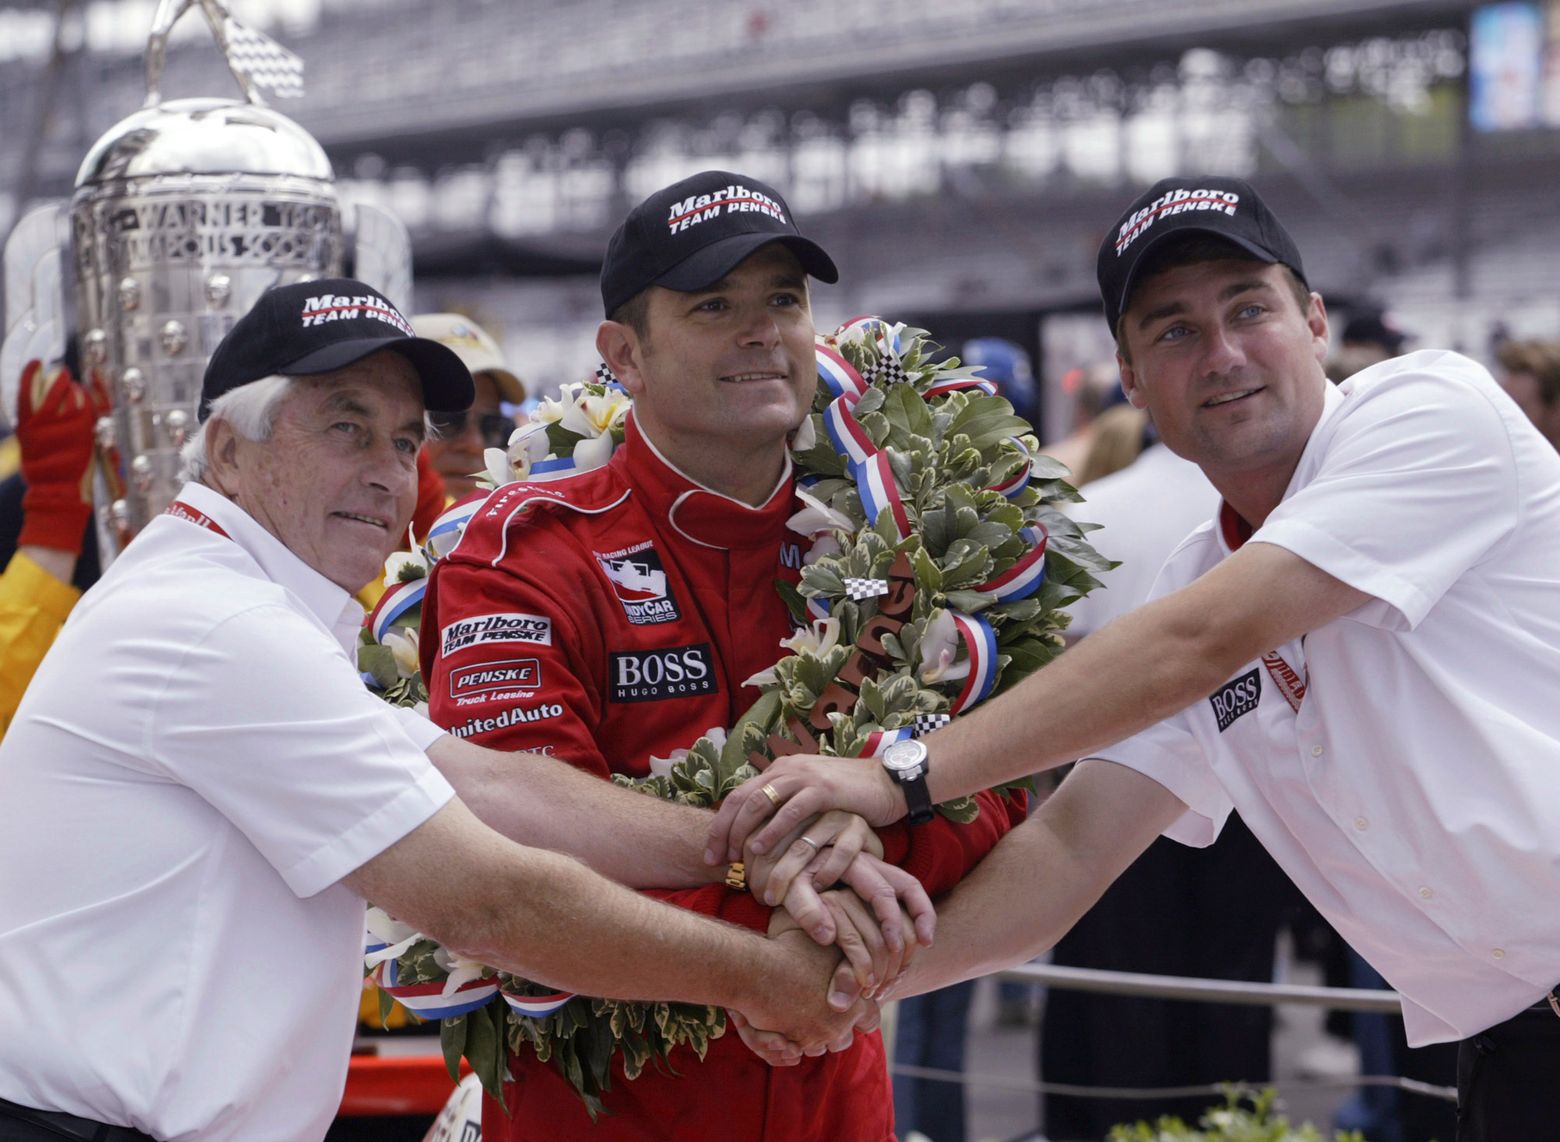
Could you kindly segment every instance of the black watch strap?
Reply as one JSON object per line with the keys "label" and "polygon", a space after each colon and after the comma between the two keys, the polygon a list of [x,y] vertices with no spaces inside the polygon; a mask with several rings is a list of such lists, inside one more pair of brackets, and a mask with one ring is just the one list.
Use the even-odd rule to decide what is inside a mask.
{"label": "black watch strap", "polygon": [[934,817],[934,807],[929,792],[924,768],[919,775],[912,779],[900,778],[900,784],[905,796],[908,809],[907,820],[911,826],[925,824]]}

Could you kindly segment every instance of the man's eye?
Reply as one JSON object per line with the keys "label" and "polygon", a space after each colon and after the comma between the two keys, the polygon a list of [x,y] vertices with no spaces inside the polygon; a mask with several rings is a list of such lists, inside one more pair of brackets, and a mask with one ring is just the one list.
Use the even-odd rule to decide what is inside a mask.
{"label": "man's eye", "polygon": [[1172,342],[1180,340],[1190,332],[1186,326],[1177,324],[1169,327],[1162,331],[1156,340],[1163,342]]}
{"label": "man's eye", "polygon": [[724,299],[716,298],[712,298],[701,302],[695,307],[696,311],[701,312],[718,312],[722,311],[727,307]]}
{"label": "man's eye", "polygon": [[1244,306],[1238,311],[1238,316],[1242,318],[1256,317],[1261,315],[1266,312],[1266,308],[1263,304],[1254,302]]}
{"label": "man's eye", "polygon": [[413,438],[407,437],[396,438],[395,445],[396,449],[405,454],[415,456],[420,446],[420,442]]}

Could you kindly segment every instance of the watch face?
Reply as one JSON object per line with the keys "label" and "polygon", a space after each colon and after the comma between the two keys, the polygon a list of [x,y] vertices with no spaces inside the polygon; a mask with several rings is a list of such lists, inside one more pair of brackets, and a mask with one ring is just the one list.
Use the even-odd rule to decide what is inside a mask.
{"label": "watch face", "polygon": [[882,756],[883,763],[889,768],[897,771],[917,768],[926,756],[926,748],[920,741],[910,740],[895,743],[886,748]]}

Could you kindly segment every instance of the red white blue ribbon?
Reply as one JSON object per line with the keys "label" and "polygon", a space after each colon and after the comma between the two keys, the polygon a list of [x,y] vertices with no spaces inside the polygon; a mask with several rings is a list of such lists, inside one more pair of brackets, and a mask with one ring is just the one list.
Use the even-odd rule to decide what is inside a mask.
{"label": "red white blue ribbon", "polygon": [[1028,485],[1032,468],[1029,451],[1022,438],[1015,436],[1008,438],[1015,446],[1024,461],[1010,477],[992,486],[991,490],[997,491],[1008,498],[1016,498]]}
{"label": "red white blue ribbon", "polygon": [[820,337],[815,347],[818,378],[836,398],[848,398],[852,403],[867,391],[868,386],[859,373],[837,350],[824,343]]}
{"label": "red white blue ribbon", "polygon": [[825,430],[836,450],[845,455],[849,463],[853,467],[864,462],[877,452],[877,448],[864,428],[850,410],[855,401],[848,396],[842,396],[830,403],[822,417]]}
{"label": "red white blue ribbon", "polygon": [[957,391],[970,390],[978,390],[988,395],[997,395],[998,387],[994,382],[972,377],[957,377],[943,379],[933,383],[922,396],[928,400],[936,397],[945,396]]}
{"label": "red white blue ribbon", "polygon": [[454,548],[467,523],[481,508],[485,501],[482,497],[478,497],[454,505],[438,517],[430,529],[424,544],[440,558]]}
{"label": "red white blue ribbon", "polygon": [[857,339],[859,333],[865,339],[875,342],[882,348],[898,356],[901,346],[898,327],[890,324],[880,317],[869,315],[862,315],[848,320],[837,331],[835,339],[840,342]]}
{"label": "red white blue ribbon", "polygon": [[1030,528],[1025,528],[1022,533],[1027,539],[1031,535],[1039,535],[1030,550],[1002,574],[974,589],[979,592],[994,594],[999,602],[1007,602],[1027,598],[1039,588],[1045,577],[1045,557],[1048,537],[1041,525],[1035,524],[1038,534]]}
{"label": "red white blue ribbon", "polygon": [[575,993],[559,992],[539,996],[527,995],[515,995],[508,992],[500,992],[504,1001],[515,1014],[533,1018],[542,1018],[554,1014],[575,997]]}
{"label": "red white blue ribbon", "polygon": [[888,512],[893,520],[898,540],[906,539],[911,529],[907,508],[895,481],[887,452],[876,452],[864,463],[852,465],[852,470],[867,520],[875,526],[883,512]]}
{"label": "red white blue ribbon", "polygon": [[397,960],[391,959],[377,965],[371,974],[377,985],[409,1010],[426,1019],[433,1020],[451,1018],[469,1013],[487,1004],[499,990],[498,980],[494,979],[470,980],[446,996],[444,983],[399,984],[398,979]]}
{"label": "red white blue ribbon", "polygon": [[907,726],[896,729],[875,731],[869,734],[857,755],[859,757],[879,757],[887,747],[898,742],[909,740],[913,737],[912,728]]}
{"label": "red white blue ribbon", "polygon": [[950,712],[956,715],[977,704],[989,695],[995,683],[997,659],[997,646],[995,634],[988,621],[979,616],[970,616],[950,609],[950,613],[966,649],[970,669],[960,693],[951,703]]}
{"label": "red white blue ribbon", "polygon": [[526,477],[528,481],[543,481],[558,478],[572,474],[578,470],[577,463],[573,456],[548,458],[536,461],[532,464]]}
{"label": "red white blue ribbon", "polygon": [[398,620],[423,601],[428,583],[426,576],[415,579],[396,583],[387,590],[376,605],[368,620],[370,631],[376,642],[383,643],[385,635]]}

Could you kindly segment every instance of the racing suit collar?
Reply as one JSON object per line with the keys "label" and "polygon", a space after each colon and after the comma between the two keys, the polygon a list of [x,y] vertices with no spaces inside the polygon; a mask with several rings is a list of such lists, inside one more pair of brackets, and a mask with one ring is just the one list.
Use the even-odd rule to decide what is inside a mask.
{"label": "racing suit collar", "polygon": [[630,413],[627,422],[624,446],[613,456],[612,464],[620,461],[633,494],[654,513],[665,517],[674,529],[695,544],[716,549],[751,549],[774,544],[777,535],[785,529],[785,521],[797,510],[791,461],[788,452],[780,479],[764,504],[754,507],[706,487],[680,471],[661,454]]}

